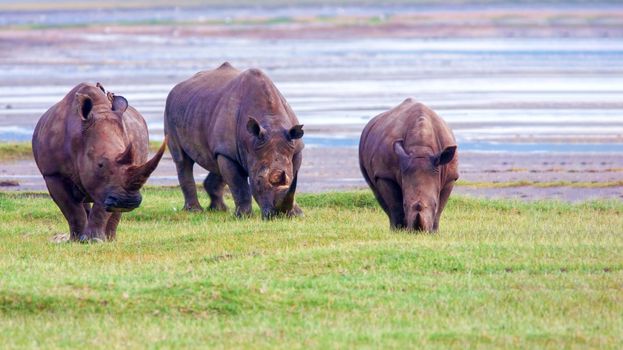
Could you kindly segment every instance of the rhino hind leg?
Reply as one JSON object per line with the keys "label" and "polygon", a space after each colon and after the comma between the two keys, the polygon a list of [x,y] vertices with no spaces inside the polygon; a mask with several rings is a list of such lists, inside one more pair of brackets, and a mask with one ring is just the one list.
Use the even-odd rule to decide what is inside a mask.
{"label": "rhino hind leg", "polygon": [[375,184],[375,186],[371,186],[377,200],[388,216],[390,220],[390,229],[399,229],[404,228],[404,215],[402,192],[400,187],[393,181],[386,179],[378,179]]}
{"label": "rhino hind leg", "polygon": [[213,172],[210,172],[204,181],[203,185],[210,198],[211,202],[209,206],[210,210],[219,211],[227,211],[227,207],[223,199],[225,184],[223,177]]}
{"label": "rhino hind leg", "polygon": [[84,232],[87,224],[87,215],[81,199],[78,199],[73,196],[74,191],[73,187],[74,187],[73,183],[69,180],[59,176],[44,176],[47,187],[52,198],[62,212],[68,223],[70,231],[70,240],[77,241]]}
{"label": "rhino hind leg", "polygon": [[180,152],[175,152],[171,151],[171,153],[175,163],[179,182],[185,199],[184,210],[191,211],[202,211],[203,209],[200,204],[197,197],[197,191],[193,173],[194,161],[183,152],[180,149]]}
{"label": "rhino hind leg", "polygon": [[252,209],[252,197],[247,175],[240,165],[226,157],[220,155],[217,159],[220,172],[222,177],[229,187],[232,193],[236,207],[235,215],[239,217],[251,215]]}

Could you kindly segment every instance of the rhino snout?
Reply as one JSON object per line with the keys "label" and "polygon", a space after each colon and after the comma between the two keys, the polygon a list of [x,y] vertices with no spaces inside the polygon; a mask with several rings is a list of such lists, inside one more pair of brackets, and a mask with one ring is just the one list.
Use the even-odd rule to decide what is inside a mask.
{"label": "rhino snout", "polygon": [[409,230],[422,231],[432,231],[433,224],[431,219],[425,214],[420,212],[416,212],[411,215],[407,218],[406,228]]}
{"label": "rhino snout", "polygon": [[109,212],[123,212],[130,211],[136,208],[140,205],[142,201],[142,197],[139,192],[134,194],[109,194],[106,198],[104,202],[105,210]]}
{"label": "rhino snout", "polygon": [[435,211],[435,205],[428,205],[422,201],[418,201],[414,203],[409,205],[405,205],[406,223],[406,229],[410,230],[421,231],[426,231],[430,232],[433,231],[433,227]]}

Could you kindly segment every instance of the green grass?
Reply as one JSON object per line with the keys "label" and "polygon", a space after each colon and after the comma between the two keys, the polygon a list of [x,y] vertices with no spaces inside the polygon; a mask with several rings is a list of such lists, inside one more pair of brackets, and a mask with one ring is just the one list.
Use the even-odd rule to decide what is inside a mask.
{"label": "green grass", "polygon": [[0,143],[0,161],[8,161],[25,159],[33,157],[31,143],[21,142],[11,142],[7,143]]}
{"label": "green grass", "polygon": [[451,198],[438,235],[388,231],[388,222],[368,191],[298,196],[306,217],[263,222],[256,213],[251,219],[237,220],[229,213],[188,213],[180,211],[182,199],[179,189],[146,188],[143,206],[123,217],[116,242],[93,245],[49,243],[50,237],[67,229],[61,214],[46,194],[0,193],[0,348],[59,348],[182,348],[422,348],[621,348],[623,338],[623,201],[608,201],[573,204],[548,201],[535,203]]}

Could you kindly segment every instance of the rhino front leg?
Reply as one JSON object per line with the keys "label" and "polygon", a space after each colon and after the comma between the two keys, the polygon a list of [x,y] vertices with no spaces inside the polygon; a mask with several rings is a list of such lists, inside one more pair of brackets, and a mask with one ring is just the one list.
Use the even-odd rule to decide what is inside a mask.
{"label": "rhino front leg", "polygon": [[400,229],[404,227],[404,214],[402,192],[400,187],[393,181],[385,179],[378,179],[376,182],[376,186],[373,190],[381,206],[389,217],[390,221],[390,229]]}
{"label": "rhino front leg", "polygon": [[303,212],[302,210],[295,201],[295,195],[297,183],[298,174],[296,174],[289,189],[287,194],[279,211],[286,214],[286,216],[291,217],[296,217],[303,216]]}
{"label": "rhino front leg", "polygon": [[51,196],[54,201],[60,209],[67,221],[69,226],[70,232],[69,239],[75,241],[79,240],[80,236],[84,233],[87,221],[87,215],[84,207],[80,200],[76,199],[73,195],[73,183],[68,179],[58,176],[44,176],[45,182]]}
{"label": "rhino front leg", "polygon": [[302,151],[293,156],[293,162],[294,177],[290,187],[284,201],[280,211],[285,213],[289,217],[294,217],[303,216],[303,212],[296,202],[295,200],[295,196],[297,185],[298,174],[302,161]]}
{"label": "rhino front leg", "polygon": [[247,175],[243,168],[235,162],[224,156],[219,156],[217,160],[220,172],[222,177],[229,187],[232,193],[236,207],[235,215],[239,217],[251,215],[252,209],[252,198],[249,183],[248,185]]}
{"label": "rhino front leg", "polygon": [[439,223],[441,215],[448,201],[450,195],[453,189],[454,185],[453,183],[450,184],[445,186],[442,190],[440,194],[439,205],[436,215],[433,227],[433,231],[437,231],[439,227]]}
{"label": "rhino front leg", "polygon": [[80,236],[80,241],[84,243],[94,242],[98,242],[106,240],[106,227],[110,218],[112,214],[106,211],[101,204],[95,203],[92,208],[89,215],[87,227],[84,233]]}
{"label": "rhino front leg", "polygon": [[120,221],[121,216],[122,212],[116,212],[111,214],[106,225],[105,233],[106,237],[107,240],[111,241],[116,239],[116,233],[117,227]]}

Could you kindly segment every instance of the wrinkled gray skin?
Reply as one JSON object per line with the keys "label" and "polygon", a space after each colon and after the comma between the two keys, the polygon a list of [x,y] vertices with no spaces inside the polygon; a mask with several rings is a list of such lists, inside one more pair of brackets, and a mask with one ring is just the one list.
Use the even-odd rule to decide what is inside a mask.
{"label": "wrinkled gray skin", "polygon": [[389,216],[391,228],[435,232],[439,226],[439,220],[455,183],[459,176],[457,148],[453,134],[444,121],[430,109],[420,103],[407,99],[398,106],[373,118],[364,129],[360,140],[359,151],[360,168],[364,177],[384,211]]}
{"label": "wrinkled gray skin", "polygon": [[165,143],[151,160],[147,161],[148,151],[148,135],[146,123],[140,114],[133,108],[129,107],[126,99],[104,91],[103,86],[81,83],[74,88],[59,102],[53,106],[40,118],[33,135],[32,144],[35,161],[43,176],[51,197],[59,207],[69,224],[71,240],[84,242],[110,240],[115,239],[116,231],[122,212],[133,210],[140,205],[142,199],[139,190],[156,167],[164,151]]}
{"label": "wrinkled gray skin", "polygon": [[251,69],[241,72],[225,62],[218,69],[200,72],[174,87],[168,96],[165,111],[165,133],[168,138],[168,145],[177,169],[178,177],[185,200],[184,209],[198,212],[203,209],[199,203],[192,170],[195,163],[208,170],[209,174],[204,182],[204,187],[211,199],[210,209],[226,211],[227,207],[223,201],[224,185],[228,185],[234,198],[237,216],[251,215],[252,196],[260,206],[263,218],[268,218],[276,214],[295,216],[303,213],[295,202],[297,176],[302,160],[303,130],[291,108],[269,78],[258,69]]}

